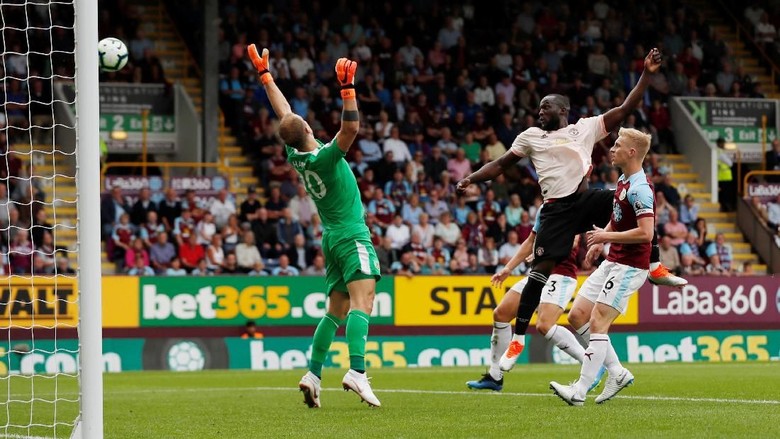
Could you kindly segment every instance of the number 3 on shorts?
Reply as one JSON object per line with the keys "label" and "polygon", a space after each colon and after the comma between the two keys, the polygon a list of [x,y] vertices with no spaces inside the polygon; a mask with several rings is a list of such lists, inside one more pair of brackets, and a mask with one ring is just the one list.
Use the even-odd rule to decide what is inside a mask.
{"label": "number 3 on shorts", "polygon": [[614,286],[614,282],[615,276],[611,276],[613,277],[608,278],[603,287],[602,292],[605,296],[607,296],[611,293]]}

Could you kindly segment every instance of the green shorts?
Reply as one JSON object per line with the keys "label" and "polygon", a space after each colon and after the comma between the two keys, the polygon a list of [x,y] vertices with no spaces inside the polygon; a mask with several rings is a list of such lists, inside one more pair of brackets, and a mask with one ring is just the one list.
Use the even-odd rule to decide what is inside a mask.
{"label": "green shorts", "polygon": [[329,295],[333,290],[348,293],[347,284],[357,280],[370,279],[380,280],[380,265],[368,233],[361,233],[345,237],[343,233],[332,233],[324,232],[322,240],[322,246],[325,262],[327,291]]}

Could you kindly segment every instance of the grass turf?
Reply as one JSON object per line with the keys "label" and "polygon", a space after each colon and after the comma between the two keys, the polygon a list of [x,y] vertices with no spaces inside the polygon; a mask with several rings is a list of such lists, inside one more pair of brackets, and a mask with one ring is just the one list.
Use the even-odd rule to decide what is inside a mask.
{"label": "grass turf", "polygon": [[[630,365],[637,382],[611,401],[596,406],[591,393],[585,407],[568,407],[548,390],[549,381],[567,382],[575,378],[579,369],[571,366],[525,365],[506,375],[503,393],[466,390],[465,381],[478,378],[484,370],[472,368],[389,369],[371,370],[373,388],[384,406],[370,409],[353,393],[340,391],[341,370],[325,369],[322,409],[306,409],[296,385],[303,371],[262,372],[240,371],[212,371],[192,373],[146,372],[105,375],[105,438],[170,438],[373,437],[492,437],[527,435],[538,437],[780,437],[780,363],[675,364]],[[7,393],[15,400],[29,399],[32,385],[37,398],[53,399],[55,379],[13,377]],[[30,404],[18,402],[0,406],[0,427],[10,419],[15,424],[28,424]],[[33,422],[52,423],[54,404],[35,401]],[[52,436],[52,430],[44,427],[28,429],[0,429],[0,435]],[[76,403],[57,404],[57,420],[71,421],[77,410]],[[75,380],[57,380],[58,397],[75,398]],[[58,427],[57,436],[68,437],[68,428]]]}

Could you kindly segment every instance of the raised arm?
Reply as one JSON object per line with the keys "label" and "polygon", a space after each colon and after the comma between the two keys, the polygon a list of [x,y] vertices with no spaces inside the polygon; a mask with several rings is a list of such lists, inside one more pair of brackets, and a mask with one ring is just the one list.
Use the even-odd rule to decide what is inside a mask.
{"label": "raised arm", "polygon": [[522,157],[510,149],[497,160],[492,161],[485,165],[477,171],[471,174],[457,183],[456,191],[460,194],[464,193],[467,187],[472,183],[477,183],[494,179],[519,161]]}
{"label": "raised arm", "polygon": [[291,108],[287,100],[276,85],[272,76],[268,68],[269,64],[268,62],[269,52],[267,48],[263,48],[262,57],[258,52],[255,44],[250,44],[247,49],[250,59],[257,70],[259,78],[265,89],[274,111],[279,119],[286,115],[291,113]]}
{"label": "raised arm", "polygon": [[360,126],[359,119],[359,112],[357,107],[354,83],[354,78],[357,67],[357,62],[344,58],[340,58],[337,62],[335,68],[337,78],[341,86],[341,95],[343,102],[342,120],[341,127],[335,138],[337,146],[345,153],[349,150],[357,135]]}
{"label": "raised arm", "polygon": [[610,110],[604,114],[603,118],[606,131],[610,132],[618,128],[627,117],[637,106],[642,99],[645,92],[650,82],[651,75],[657,74],[661,64],[662,59],[660,51],[654,47],[648,54],[644,61],[644,70],[637,83],[621,105]]}

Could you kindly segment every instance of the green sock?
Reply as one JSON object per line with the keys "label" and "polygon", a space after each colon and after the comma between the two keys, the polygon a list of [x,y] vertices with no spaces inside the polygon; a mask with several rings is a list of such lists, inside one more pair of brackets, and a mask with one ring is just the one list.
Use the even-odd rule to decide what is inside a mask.
{"label": "green sock", "polygon": [[369,321],[369,315],[359,310],[353,310],[349,311],[346,327],[346,336],[348,344],[348,348],[350,357],[350,368],[359,372],[365,372],[365,363],[366,341],[368,333]]}
{"label": "green sock", "polygon": [[336,332],[341,322],[339,319],[328,313],[322,318],[317,327],[313,336],[311,360],[309,370],[316,376],[321,378],[323,365],[327,357],[331,345],[335,337]]}

